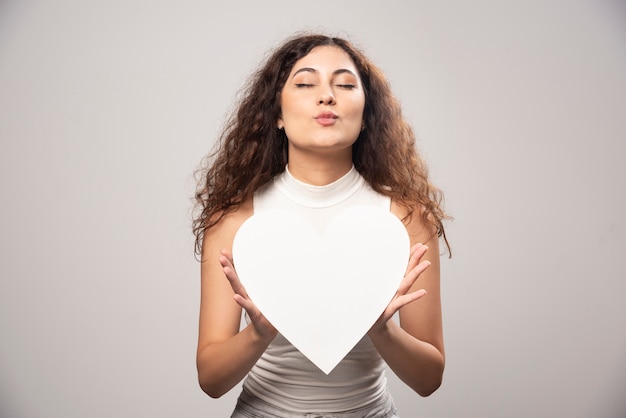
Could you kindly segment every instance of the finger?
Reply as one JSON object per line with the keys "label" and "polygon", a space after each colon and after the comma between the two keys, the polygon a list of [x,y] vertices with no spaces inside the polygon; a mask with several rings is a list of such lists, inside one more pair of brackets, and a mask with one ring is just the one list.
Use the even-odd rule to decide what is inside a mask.
{"label": "finger", "polygon": [[235,271],[229,267],[224,268],[224,273],[226,277],[229,282],[234,293],[240,295],[245,298],[250,299],[245,288],[241,283]]}
{"label": "finger", "polygon": [[229,268],[230,269],[234,271],[234,266],[230,260],[225,256],[224,255],[220,255],[218,259],[223,269]]}
{"label": "finger", "polygon": [[410,253],[412,254],[418,251],[419,250],[425,252],[428,248],[426,244],[420,243],[415,243],[411,248],[411,249]]}
{"label": "finger", "polygon": [[234,264],[232,260],[226,250],[222,250],[222,251],[218,258],[219,262],[222,266],[223,270],[228,269],[232,270],[233,272],[235,271]]}
{"label": "finger", "polygon": [[257,319],[261,314],[256,306],[250,299],[243,296],[239,294],[235,294],[233,297],[236,302],[244,309],[245,309],[248,314],[252,320]]}
{"label": "finger", "polygon": [[396,295],[402,295],[406,294],[417,280],[422,273],[431,265],[430,261],[424,260],[414,267],[409,271],[407,273],[401,282],[397,291]]}
{"label": "finger", "polygon": [[223,260],[227,263],[226,264],[234,268],[234,263],[232,258],[232,254],[225,248],[220,251],[220,261],[224,267],[224,263],[222,263],[222,259]]}
{"label": "finger", "polygon": [[405,274],[411,270],[417,265],[418,265],[421,259],[427,251],[428,247],[424,244],[418,243],[413,246],[410,251],[410,256],[409,260]]}
{"label": "finger", "polygon": [[399,309],[406,305],[415,301],[423,297],[428,293],[425,289],[420,289],[415,291],[399,297],[394,301],[397,305],[398,310]]}
{"label": "finger", "polygon": [[235,301],[246,311],[249,317],[252,324],[259,334],[264,335],[269,335],[271,334],[275,335],[276,331],[275,327],[268,321],[262,313],[250,299],[246,299],[241,296],[236,294],[234,297]]}
{"label": "finger", "polygon": [[383,321],[387,321],[398,311],[403,307],[421,298],[427,294],[427,291],[424,289],[420,289],[416,291],[409,293],[405,295],[399,296],[393,299],[386,309],[383,315]]}
{"label": "finger", "polygon": [[223,271],[232,288],[235,293],[240,295],[249,300],[249,297],[243,285],[242,285],[231,261],[228,257],[228,253],[224,250],[222,250],[222,255],[220,255],[219,260],[220,264],[222,265]]}

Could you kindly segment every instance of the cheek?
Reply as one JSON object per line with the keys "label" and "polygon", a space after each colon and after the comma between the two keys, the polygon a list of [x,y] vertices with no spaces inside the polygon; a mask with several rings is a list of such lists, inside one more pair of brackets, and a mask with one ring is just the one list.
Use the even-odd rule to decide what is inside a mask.
{"label": "cheek", "polygon": [[299,112],[299,101],[291,97],[287,94],[282,97],[280,102],[281,108],[281,113],[283,118],[297,115]]}
{"label": "cheek", "polygon": [[364,100],[360,99],[362,100],[355,100],[353,106],[353,112],[352,112],[355,117],[359,117],[362,118],[364,114],[364,109],[365,105]]}
{"label": "cheek", "polygon": [[353,98],[352,106],[354,110],[355,113],[358,113],[363,114],[365,105],[365,99],[364,95],[360,95]]}

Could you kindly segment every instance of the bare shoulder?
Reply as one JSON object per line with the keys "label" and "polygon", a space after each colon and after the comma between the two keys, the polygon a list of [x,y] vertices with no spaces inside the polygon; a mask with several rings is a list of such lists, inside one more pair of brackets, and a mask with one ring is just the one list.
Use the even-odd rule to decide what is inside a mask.
{"label": "bare shoulder", "polygon": [[[253,215],[253,206],[252,199],[248,199],[235,210],[224,215],[219,222],[205,233],[203,240],[203,253],[210,249],[219,251],[223,248],[231,249],[233,240],[236,233],[243,223]],[[203,254],[203,260],[205,254]]]}
{"label": "bare shoulder", "polygon": [[406,206],[394,199],[391,200],[391,212],[399,218],[404,224],[411,239],[411,243],[426,243],[437,237],[437,232],[434,226],[424,222],[421,216],[421,207],[415,207],[410,215]]}
{"label": "bare shoulder", "polygon": [[229,230],[233,229],[237,230],[241,225],[244,222],[253,215],[253,206],[252,199],[248,199],[232,212],[226,214],[222,219],[216,226],[224,228]]}

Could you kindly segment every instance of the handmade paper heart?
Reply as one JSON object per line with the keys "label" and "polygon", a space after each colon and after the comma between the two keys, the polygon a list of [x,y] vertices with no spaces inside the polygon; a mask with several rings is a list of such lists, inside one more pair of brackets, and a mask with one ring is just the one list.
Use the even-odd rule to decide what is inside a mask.
{"label": "handmade paper heart", "polygon": [[236,270],[252,301],[285,338],[326,374],[330,373],[334,368],[367,332],[388,305],[402,280],[409,259],[410,245],[406,230],[398,218],[389,212],[372,206],[358,206],[343,211],[332,220],[322,236],[304,219],[291,212],[279,210],[270,210],[255,214],[241,225],[233,244],[233,256]]}

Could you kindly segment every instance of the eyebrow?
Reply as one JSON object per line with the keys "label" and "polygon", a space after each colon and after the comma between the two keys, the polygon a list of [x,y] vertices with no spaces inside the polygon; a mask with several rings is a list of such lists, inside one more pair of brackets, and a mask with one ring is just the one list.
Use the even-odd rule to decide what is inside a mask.
{"label": "eyebrow", "polygon": [[[318,73],[318,70],[315,69],[310,67],[304,67],[299,69],[293,74],[292,78],[296,76],[298,74],[302,72],[307,72]],[[333,75],[336,75],[344,73],[348,73],[358,78],[358,76],[352,71],[348,69],[342,68],[343,69],[338,69],[333,72]]]}

